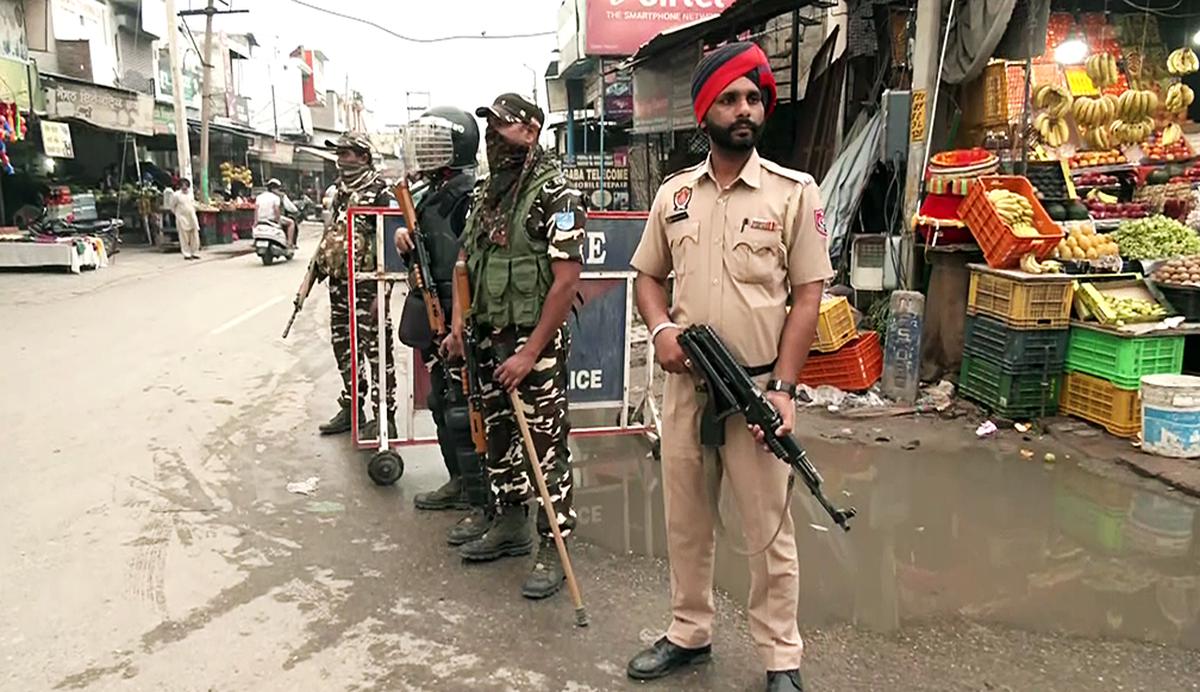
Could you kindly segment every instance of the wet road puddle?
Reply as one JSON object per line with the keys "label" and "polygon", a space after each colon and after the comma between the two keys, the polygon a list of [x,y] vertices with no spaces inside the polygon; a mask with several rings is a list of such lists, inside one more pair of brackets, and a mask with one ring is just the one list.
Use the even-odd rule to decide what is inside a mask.
{"label": "wet road puddle", "polygon": [[[1161,493],[1101,477],[1070,462],[1049,466],[976,447],[952,455],[930,451],[917,455],[883,447],[809,441],[808,452],[824,477],[826,492],[835,505],[853,504],[860,511],[848,535],[833,527],[798,481],[793,504],[801,562],[801,623],[807,626],[846,622],[882,632],[941,618],[960,617],[976,622],[1090,637],[1128,638],[1200,650],[1200,503],[1162,489]],[[647,454],[648,443],[632,436],[575,441],[579,535],[614,552],[666,557],[660,464]],[[745,559],[718,540],[716,585],[743,602],[750,584]],[[733,502],[721,499],[722,515],[733,540],[742,543]]]}

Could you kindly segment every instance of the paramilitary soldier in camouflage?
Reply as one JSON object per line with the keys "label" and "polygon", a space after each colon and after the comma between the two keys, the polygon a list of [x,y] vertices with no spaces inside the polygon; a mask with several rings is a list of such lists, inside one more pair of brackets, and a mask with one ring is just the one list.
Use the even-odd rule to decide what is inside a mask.
{"label": "paramilitary soldier in camouflage", "polygon": [[[356,282],[356,310],[358,333],[358,401],[351,402],[351,373],[352,367],[350,343],[349,290],[347,268],[347,209],[352,206],[398,207],[393,194],[373,166],[370,143],[364,136],[347,134],[325,144],[337,150],[339,175],[330,221],[319,244],[317,265],[322,278],[328,277],[331,309],[331,338],[334,354],[343,378],[343,390],[339,399],[340,410],[330,421],[320,427],[321,434],[337,434],[351,430],[352,412],[364,423],[363,402],[371,384],[378,380],[370,376],[364,363],[369,363],[372,371],[377,369],[379,361],[379,340],[376,309],[387,309],[388,295],[383,295],[381,307],[376,283],[371,281]],[[373,220],[355,224],[355,242],[356,272],[374,272],[375,266]],[[386,370],[387,412],[391,433],[395,433],[395,381],[394,358],[389,357]],[[376,438],[378,421],[360,427],[362,439]],[[392,327],[388,316],[385,348],[392,354]]]}
{"label": "paramilitary soldier in camouflage", "polygon": [[[461,109],[442,107],[431,109],[405,128],[405,155],[409,170],[427,184],[416,206],[421,241],[429,256],[429,266],[445,316],[451,316],[453,276],[475,181],[474,170],[479,143],[479,129],[474,117]],[[480,537],[489,527],[491,509],[482,459],[476,452],[471,435],[469,411],[462,380],[462,362],[442,359],[425,308],[423,295],[413,290],[406,300],[399,332],[402,343],[419,350],[430,373],[431,391],[428,399],[449,481],[436,490],[415,495],[414,504],[420,510],[471,509],[471,513],[450,530],[447,541],[454,547]],[[396,246],[412,262],[414,238],[403,228],[396,233]]]}
{"label": "paramilitary soldier in camouflage", "polygon": [[[516,94],[504,94],[475,114],[487,118],[486,142],[490,176],[476,187],[464,242],[472,289],[472,315],[479,333],[479,365],[489,441],[487,465],[497,512],[493,525],[481,538],[461,546],[460,554],[465,560],[480,561],[528,554],[533,548],[527,520],[529,499],[537,495],[527,467],[522,436],[510,404],[509,391],[517,391],[523,404],[541,469],[544,473],[561,532],[567,537],[575,525],[570,460],[567,442],[567,356],[569,345],[565,324],[575,298],[581,269],[585,219],[580,193],[568,187],[555,160],[536,143],[545,117],[540,109]],[[541,543],[533,569],[521,590],[527,598],[545,598],[561,588],[564,576],[544,511],[536,512]],[[447,351],[461,350],[463,316],[456,309]]]}

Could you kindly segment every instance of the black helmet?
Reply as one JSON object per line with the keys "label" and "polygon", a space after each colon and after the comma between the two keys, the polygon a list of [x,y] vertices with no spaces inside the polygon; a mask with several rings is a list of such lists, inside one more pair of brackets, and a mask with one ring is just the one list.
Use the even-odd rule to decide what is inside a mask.
{"label": "black helmet", "polygon": [[415,171],[428,171],[444,168],[460,170],[475,166],[480,137],[478,125],[474,117],[462,110],[452,107],[436,107],[428,110],[406,128],[405,147],[408,163]]}

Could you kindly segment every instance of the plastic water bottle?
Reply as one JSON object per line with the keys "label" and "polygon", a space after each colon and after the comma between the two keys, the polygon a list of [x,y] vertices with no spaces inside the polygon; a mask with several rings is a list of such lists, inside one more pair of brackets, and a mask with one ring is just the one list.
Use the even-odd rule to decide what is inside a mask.
{"label": "plastic water bottle", "polygon": [[881,389],[884,395],[898,402],[915,404],[918,394],[922,327],[925,297],[920,293],[911,291],[896,291],[891,294]]}

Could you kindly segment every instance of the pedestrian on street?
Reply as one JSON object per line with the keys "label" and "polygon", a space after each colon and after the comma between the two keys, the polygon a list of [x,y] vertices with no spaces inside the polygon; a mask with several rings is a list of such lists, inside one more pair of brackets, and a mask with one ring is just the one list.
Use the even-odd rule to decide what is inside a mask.
{"label": "pedestrian on street", "polygon": [[[430,258],[430,267],[444,315],[452,315],[454,269],[462,248],[462,240],[475,181],[476,157],[480,139],[478,124],[472,115],[457,108],[435,107],[426,112],[404,130],[410,171],[426,185],[416,209],[421,238]],[[442,340],[434,336],[425,308],[423,295],[413,287],[406,301],[399,329],[401,342],[419,350],[430,374],[431,390],[427,403],[435,421],[440,449],[450,479],[438,489],[416,495],[413,502],[418,510],[470,509],[470,513],[448,531],[447,541],[456,547],[481,537],[489,527],[492,514],[482,457],[476,453],[471,434],[469,409],[463,386],[461,359],[444,359],[439,352]],[[404,227],[394,237],[398,249],[411,262],[415,239]]]}
{"label": "pedestrian on street", "polygon": [[196,201],[193,196],[190,181],[183,177],[179,182],[179,188],[171,198],[172,210],[176,219],[176,226],[180,241],[181,251],[186,260],[198,260],[201,246],[199,225],[196,208]]}
{"label": "pedestrian on street", "polygon": [[[327,139],[326,146],[336,150],[338,171],[337,190],[332,202],[331,217],[319,244],[317,267],[319,278],[327,278],[331,310],[331,343],[343,380],[338,413],[318,429],[325,435],[339,434],[352,430],[352,415],[357,416],[362,440],[377,438],[379,427],[377,419],[367,423],[362,409],[365,397],[378,376],[368,378],[368,364],[372,373],[378,373],[379,357],[378,309],[385,310],[384,346],[389,354],[385,375],[387,419],[391,438],[396,435],[395,368],[389,305],[390,285],[381,297],[375,281],[360,281],[355,284],[355,306],[357,326],[357,352],[359,356],[357,400],[351,401],[352,373],[349,287],[347,265],[348,207],[371,207],[398,208],[397,201],[386,183],[375,169],[369,140],[363,135],[344,134],[335,141]],[[372,272],[376,271],[374,219],[355,219],[355,272]]]}
{"label": "pedestrian on street", "polygon": [[[662,458],[673,619],[664,637],[629,661],[628,676],[640,680],[656,679],[710,657],[714,606],[712,590],[716,501],[707,489],[705,463],[717,463],[727,476],[742,522],[750,556],[749,630],[767,673],[767,689],[772,692],[803,690],[799,670],[803,648],[798,626],[799,571],[793,523],[788,506],[788,466],[759,445],[761,434],[736,415],[725,420],[723,447],[702,448],[699,434],[705,401],[696,393],[697,379],[677,340],[683,326],[708,323],[766,391],[765,396],[783,417],[779,435],[790,434],[795,419],[795,382],[814,337],[823,285],[833,274],[826,250],[824,214],[817,184],[809,175],[780,166],[757,155],[756,147],[764,122],[776,104],[776,85],[765,53],[754,43],[732,43],[715,50],[698,63],[691,86],[696,118],[711,142],[707,160],[664,180],[652,205],[644,234],[632,260],[639,311],[650,330],[660,365],[669,373],[665,386]],[[674,271],[673,304],[669,308],[665,280]]]}
{"label": "pedestrian on street", "polygon": [[[496,520],[482,537],[460,547],[460,556],[472,562],[529,554],[532,550],[527,503],[535,493],[526,463],[538,463],[543,471],[560,530],[565,539],[575,526],[570,456],[568,447],[567,358],[570,343],[565,323],[575,298],[581,270],[585,220],[580,192],[568,186],[556,160],[537,143],[545,117],[541,109],[517,94],[506,93],[475,114],[488,120],[485,137],[490,176],[476,186],[466,230],[462,258],[467,262],[472,290],[471,312],[479,332],[478,360],[488,435],[487,467],[496,506]],[[544,510],[536,513],[540,544],[533,568],[522,587],[522,595],[535,600],[558,592],[565,578]],[[508,392],[516,391],[528,418],[537,459],[528,462]],[[452,332],[446,341],[446,354],[456,356],[462,352],[463,315],[456,300]]]}

